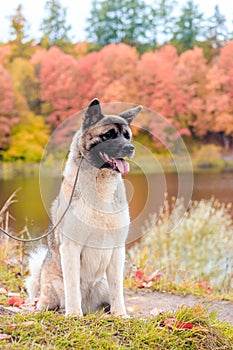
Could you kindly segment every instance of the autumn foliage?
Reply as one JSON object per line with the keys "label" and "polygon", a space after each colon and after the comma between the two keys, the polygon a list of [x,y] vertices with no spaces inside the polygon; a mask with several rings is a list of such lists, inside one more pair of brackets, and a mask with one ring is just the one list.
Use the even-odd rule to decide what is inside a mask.
{"label": "autumn foliage", "polygon": [[4,149],[5,148],[6,148],[10,141],[9,139],[11,132],[11,128],[17,120],[14,117],[14,104],[13,87],[13,83],[11,78],[9,74],[0,63],[0,148]]}
{"label": "autumn foliage", "polygon": [[[97,96],[104,102],[120,101],[125,102],[140,103],[177,122],[176,127],[192,129],[193,133],[199,137],[203,137],[209,132],[217,132],[222,131],[228,135],[232,135],[232,127],[231,123],[232,113],[231,101],[232,97],[232,70],[233,60],[231,55],[233,43],[231,42],[222,49],[218,58],[207,64],[202,48],[195,47],[178,56],[175,46],[167,45],[156,51],[146,53],[139,57],[136,49],[125,44],[111,44],[104,47],[101,51],[89,53],[77,59],[54,47],[47,51],[39,51],[40,57],[39,63],[33,56],[32,61],[38,66],[41,102],[51,103],[51,113],[48,113],[47,119],[54,127],[72,114],[79,110],[84,108],[90,99]],[[221,122],[221,114],[228,118],[226,123]],[[34,56],[39,56],[37,51]],[[221,84],[221,89],[217,84]]]}
{"label": "autumn foliage", "polygon": [[[87,104],[92,98],[97,97],[103,102],[123,102],[138,103],[166,117],[181,135],[191,135],[197,138],[202,139],[209,135],[220,135],[225,146],[229,146],[232,140],[233,129],[233,40],[220,49],[218,55],[207,61],[202,48],[198,47],[185,51],[179,55],[176,48],[170,44],[166,45],[159,49],[139,55],[135,48],[124,43],[107,45],[99,51],[88,52],[88,43],[76,45],[72,54],[66,53],[57,47],[53,46],[48,49],[35,47],[30,59],[22,58],[15,58],[11,63],[9,46],[1,46],[0,57],[0,149],[5,149],[11,147],[11,135],[16,141],[19,128],[15,129],[14,124],[28,125],[27,115],[31,114],[31,122],[35,118],[35,125],[40,131],[44,129],[47,136],[49,131],[44,123],[48,123],[52,130],[73,114],[85,108]],[[156,120],[153,114],[148,117],[141,116],[140,123],[154,134],[158,133]]]}
{"label": "autumn foliage", "polygon": [[40,97],[42,102],[49,102],[51,105],[51,112],[48,117],[48,120],[54,127],[71,115],[77,110],[77,102],[76,104],[77,96],[77,71],[76,67],[77,63],[75,59],[70,55],[64,54],[61,50],[56,47],[54,47],[44,52],[44,56],[42,54],[38,63],[32,57],[32,62],[34,61],[39,65],[38,70],[39,68]]}

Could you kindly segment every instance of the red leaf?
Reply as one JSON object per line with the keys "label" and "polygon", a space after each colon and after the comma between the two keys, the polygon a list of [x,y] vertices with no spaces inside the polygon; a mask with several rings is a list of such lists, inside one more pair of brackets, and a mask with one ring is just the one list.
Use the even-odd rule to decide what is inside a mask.
{"label": "red leaf", "polygon": [[9,305],[19,307],[25,303],[25,301],[20,297],[15,296],[14,298],[14,296],[12,297],[8,300],[8,303]]}
{"label": "red leaf", "polygon": [[10,339],[10,335],[6,334],[0,334],[0,340],[6,340]]}
{"label": "red leaf", "polygon": [[212,289],[210,285],[209,286],[209,281],[207,280],[203,280],[199,281],[199,287],[204,289],[208,292],[211,292],[211,288]]}
{"label": "red leaf", "polygon": [[134,277],[140,280],[141,282],[144,278],[144,272],[140,269],[136,270],[136,271],[134,275]]}
{"label": "red leaf", "polygon": [[16,324],[9,324],[8,327],[9,330],[13,330],[17,328],[19,326]]}
{"label": "red leaf", "polygon": [[177,321],[175,324],[175,327],[179,329],[191,329],[193,328],[193,324],[188,322],[181,322]]}
{"label": "red leaf", "polygon": [[184,330],[187,329],[192,329],[194,327],[192,323],[187,322],[183,322],[179,321],[175,318],[166,318],[163,323],[164,325],[168,325],[169,328],[176,329]]}

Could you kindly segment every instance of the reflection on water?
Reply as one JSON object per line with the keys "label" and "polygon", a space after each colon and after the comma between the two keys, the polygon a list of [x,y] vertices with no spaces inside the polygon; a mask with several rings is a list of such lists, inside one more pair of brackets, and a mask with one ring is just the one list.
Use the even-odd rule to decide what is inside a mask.
{"label": "reflection on water", "polygon": [[[168,198],[178,195],[178,179],[177,174],[167,174],[133,175],[132,174],[125,177],[126,187],[129,201],[132,224],[129,240],[130,242],[141,235],[141,229],[144,222],[150,214],[157,212],[162,205],[164,200],[164,193],[168,192]],[[17,194],[18,202],[11,207],[11,215],[15,218],[15,222],[11,221],[11,226],[18,232],[27,224],[30,231],[35,235],[40,234],[46,230],[49,222],[49,217],[44,207],[40,193],[39,182],[37,178],[16,178],[9,180],[0,180],[0,208],[15,189],[22,188]],[[194,187],[192,199],[211,198],[213,195],[222,202],[231,202],[233,197],[233,174],[229,173],[213,174],[208,174],[198,174],[194,176]],[[48,190],[47,197],[51,203],[57,192],[60,184],[59,180],[52,178],[47,178],[44,183]],[[189,177],[183,174],[179,184],[182,188],[182,193],[185,193],[185,188],[189,186]]]}

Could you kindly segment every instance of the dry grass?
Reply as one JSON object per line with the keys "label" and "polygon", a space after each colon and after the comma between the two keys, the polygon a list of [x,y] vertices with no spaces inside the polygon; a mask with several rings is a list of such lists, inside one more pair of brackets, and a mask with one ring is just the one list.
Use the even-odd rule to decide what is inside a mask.
{"label": "dry grass", "polygon": [[156,281],[162,283],[163,287],[170,284],[191,286],[202,281],[207,281],[213,291],[225,294],[227,293],[232,294],[233,284],[233,225],[232,218],[229,212],[231,205],[220,204],[218,200],[212,199],[192,202],[188,212],[186,212],[180,222],[184,208],[183,200],[173,201],[171,207],[166,199],[156,223],[143,237],[140,243],[131,248],[129,252],[130,260],[136,267],[141,269],[148,274],[156,270],[162,275],[161,281]]}
{"label": "dry grass", "polygon": [[[23,262],[25,248],[23,244],[12,239],[0,232],[0,263],[6,262],[11,260],[15,264],[21,265]],[[16,234],[11,231],[10,225],[10,221],[14,219],[10,212],[10,208],[13,204],[18,202],[16,197],[18,190],[16,190],[8,199],[0,210],[0,227],[14,235]],[[29,236],[29,235],[26,225],[17,235],[18,237],[22,237],[26,235]]]}

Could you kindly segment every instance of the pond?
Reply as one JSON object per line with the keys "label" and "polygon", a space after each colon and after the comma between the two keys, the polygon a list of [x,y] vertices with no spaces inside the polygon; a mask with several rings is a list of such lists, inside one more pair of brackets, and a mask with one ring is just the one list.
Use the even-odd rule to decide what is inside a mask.
{"label": "pond", "polygon": [[[42,201],[39,180],[36,176],[31,178],[17,178],[6,180],[0,179],[0,208],[12,193],[16,190],[20,188],[17,194],[17,198],[18,202],[11,206],[10,212],[15,220],[11,220],[11,227],[18,232],[27,224],[30,232],[34,235],[39,235],[45,231],[49,223],[49,207],[56,195],[60,184],[59,180],[51,177],[44,178],[41,184],[43,196]],[[157,212],[163,204],[165,191],[170,199],[173,196],[188,196],[184,199],[188,202],[190,198],[190,174],[182,174],[182,178],[178,178],[177,174],[162,174],[158,173],[149,175],[135,174],[129,174],[125,179],[130,210],[132,225],[129,238],[129,242],[133,241],[141,235],[143,224],[150,214]],[[224,203],[232,202],[233,194],[233,173],[201,173],[194,175],[194,186],[191,195],[192,200],[208,199],[214,196]],[[178,189],[180,185],[181,191]],[[47,208],[45,209],[44,202]]]}

